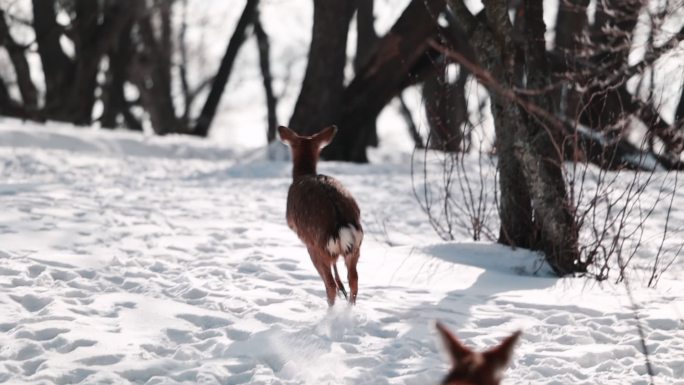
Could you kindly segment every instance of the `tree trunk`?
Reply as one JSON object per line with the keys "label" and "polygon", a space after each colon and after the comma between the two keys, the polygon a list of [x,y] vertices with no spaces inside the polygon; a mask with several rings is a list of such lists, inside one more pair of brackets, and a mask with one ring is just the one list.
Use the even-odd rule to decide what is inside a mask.
{"label": "tree trunk", "polygon": [[248,0],[246,5],[227,47],[226,52],[221,62],[219,69],[213,82],[212,87],[204,106],[196,122],[194,129],[192,133],[198,136],[205,137],[208,135],[211,124],[214,118],[227,83],[232,70],[232,67],[239,50],[245,39],[247,27],[253,22],[257,14],[258,0]]}
{"label": "tree trunk", "polygon": [[407,7],[389,32],[377,44],[372,56],[343,92],[341,117],[338,126],[339,130],[335,141],[322,152],[327,159],[343,160],[357,162],[367,162],[366,150],[371,134],[366,128],[367,122],[375,120],[385,105],[405,88],[420,81],[435,70],[430,56],[429,39],[436,36],[441,32],[436,19],[446,6],[443,0],[414,0]]}
{"label": "tree trunk", "polygon": [[[567,195],[562,170],[562,152],[556,150],[559,132],[555,132],[555,127],[545,127],[542,119],[529,114],[518,105],[505,98],[494,87],[491,91],[497,139],[497,150],[501,196],[500,207],[501,225],[500,242],[517,246],[528,247],[544,251],[546,259],[557,274],[563,275],[586,270],[585,266],[580,263],[576,226]],[[509,18],[507,2],[502,0],[484,0],[485,15],[472,16],[461,0],[452,0],[452,6],[461,25],[468,31],[478,60],[494,78],[496,83],[509,90],[516,86],[516,74],[524,73],[528,89],[542,89],[550,83],[550,75],[546,61],[546,52],[544,46],[544,26],[541,2],[526,2],[517,22],[523,23],[524,37],[514,41],[514,28]],[[554,109],[553,103],[547,95],[532,96],[534,104],[539,104],[544,110],[553,113]]]}
{"label": "tree trunk", "polygon": [[133,13],[130,10],[135,2],[134,0],[106,1],[101,3],[90,0],[75,0],[73,4],[75,17],[69,30],[69,37],[74,43],[74,59],[70,59],[62,50],[60,40],[64,30],[56,21],[55,1],[33,0],[34,28],[38,45],[38,52],[41,58],[46,84],[46,94],[44,111],[46,118],[86,125],[92,123],[92,110],[96,99],[97,77],[103,56],[119,39],[121,32]]}
{"label": "tree trunk", "polygon": [[[492,114],[494,118],[496,141],[497,166],[499,174],[499,204],[500,228],[498,242],[515,247],[534,248],[539,231],[533,226],[533,215],[530,194],[520,161],[516,155],[514,146],[516,139],[523,135],[523,124],[518,107],[497,93],[490,90],[492,101]],[[461,41],[452,42],[456,46],[461,46],[459,51],[470,61],[479,63],[496,77],[497,82],[510,87],[514,80],[514,65],[503,66],[507,59],[501,56],[503,49],[499,47],[493,35],[481,20],[483,15],[473,16],[460,0],[451,0],[450,4],[455,11],[454,15],[464,32],[452,34],[452,39],[460,37],[466,33],[473,51]]]}
{"label": "tree trunk", "polygon": [[[525,137],[516,140],[516,153],[521,162],[531,196],[535,225],[540,231],[539,248],[544,252],[551,267],[560,275],[586,271],[586,267],[580,263],[578,236],[578,230],[567,194],[562,168],[563,156],[560,144],[564,142],[564,134],[544,125],[539,119],[524,113]],[[525,6],[525,60],[527,87],[531,89],[543,89],[551,83],[551,77],[545,49],[544,34],[546,29],[543,17],[543,7],[541,2],[526,1]],[[555,107],[552,100],[546,95],[532,96],[533,102],[547,111],[555,113]]]}
{"label": "tree trunk", "polygon": [[300,134],[309,135],[317,132],[324,127],[339,123],[342,109],[344,80],[344,70],[346,62],[346,49],[349,24],[354,8],[354,1],[346,0],[314,0],[314,15],[312,36],[307,67],[301,90],[290,121],[290,126]]}
{"label": "tree trunk", "polygon": [[587,9],[591,0],[565,0],[559,2],[557,18],[556,24],[555,47],[563,56],[571,60],[574,55],[579,54],[579,50],[583,44],[581,40],[588,24]]}
{"label": "tree trunk", "polygon": [[267,140],[269,144],[276,139],[277,117],[277,100],[274,94],[272,84],[272,76],[270,66],[270,49],[269,38],[262,26],[258,13],[254,20],[254,29],[258,44],[260,64],[261,69],[266,100],[267,112]]}
{"label": "tree trunk", "polygon": [[[139,16],[137,24],[142,48],[135,54],[130,72],[132,79],[140,91],[140,98],[148,114],[152,127],[156,134],[161,135],[172,133],[188,133],[188,127],[177,117],[172,97],[171,90],[170,65],[171,61],[168,43],[163,42],[171,32],[162,33],[158,40],[152,23],[153,12],[143,1],[135,5],[141,8],[137,11]],[[169,27],[162,27],[163,30]]]}
{"label": "tree trunk", "polygon": [[430,148],[451,152],[459,152],[467,150],[468,146],[463,127],[468,118],[467,104],[465,96],[465,88],[467,77],[462,66],[455,82],[450,82],[447,76],[447,66],[443,64],[434,64],[439,67],[436,73],[425,80],[423,87],[423,96],[426,115],[430,131]]}
{"label": "tree trunk", "polygon": [[4,11],[0,10],[0,44],[6,48],[15,71],[17,83],[22,97],[23,105],[26,110],[33,111],[37,109],[38,98],[37,90],[31,78],[29,65],[25,55],[25,48],[16,43],[10,33],[9,28],[6,22]]}
{"label": "tree trunk", "polygon": [[[641,0],[606,0],[597,3],[595,21],[590,31],[590,49],[594,51],[590,61],[603,73],[620,72],[627,68],[632,37],[641,9],[644,4]],[[621,131],[625,128],[620,125],[625,117],[623,106],[626,100],[623,95],[614,88],[599,87],[584,93],[580,107],[582,113],[582,123],[601,131],[606,130]]]}
{"label": "tree trunk", "polygon": [[44,111],[47,117],[62,120],[63,105],[68,101],[65,95],[65,88],[72,84],[73,78],[73,63],[62,50],[60,40],[64,29],[56,22],[55,0],[33,0],[33,25],[36,36],[36,40],[44,74],[46,91]]}
{"label": "tree trunk", "polygon": [[4,82],[0,78],[0,115],[15,117],[25,117],[25,114],[21,107],[10,97],[9,92]]}
{"label": "tree trunk", "polygon": [[[559,6],[556,25],[555,49],[561,59],[566,69],[573,69],[573,63],[582,55],[581,51],[584,47],[582,40],[587,31],[588,23],[587,10],[590,0],[567,0],[559,2]],[[580,106],[580,102],[582,98],[581,94],[576,91],[572,84],[562,84],[562,90],[556,97],[559,106],[566,116],[575,118],[581,113]],[[555,74],[557,79],[565,75],[566,70],[561,73]]]}
{"label": "tree trunk", "polygon": [[682,91],[679,102],[677,108],[675,112],[675,117],[674,121],[676,125],[677,124],[681,125],[681,129],[684,129],[684,84],[682,87]]}
{"label": "tree trunk", "polygon": [[134,23],[130,20],[124,28],[121,37],[115,47],[109,50],[109,67],[107,72],[105,85],[103,87],[103,94],[102,98],[103,106],[103,114],[101,120],[101,125],[105,128],[116,128],[118,125],[117,120],[119,116],[123,116],[125,124],[130,130],[142,131],[142,125],[135,119],[132,120],[126,117],[130,113],[128,103],[125,98],[124,88],[130,69],[130,63],[134,54],[131,38],[132,30]]}
{"label": "tree trunk", "polygon": [[[353,63],[355,74],[359,73],[364,64],[368,61],[372,54],[379,39],[374,28],[374,0],[356,0],[357,13],[356,14],[357,40],[357,48]],[[368,146],[378,147],[379,141],[377,131],[377,119],[373,119],[368,122],[366,127],[359,128],[365,132],[369,132]]]}

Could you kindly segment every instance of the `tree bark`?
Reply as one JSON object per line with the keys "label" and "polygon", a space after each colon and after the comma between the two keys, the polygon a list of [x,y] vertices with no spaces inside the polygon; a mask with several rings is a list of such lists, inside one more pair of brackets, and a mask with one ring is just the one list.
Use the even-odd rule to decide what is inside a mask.
{"label": "tree bark", "polygon": [[[344,77],[344,70],[346,62],[346,47],[350,20],[354,9],[354,1],[346,0],[314,0],[313,30],[306,71],[301,90],[290,121],[290,126],[300,134],[310,135],[317,132],[322,128],[335,124],[339,124],[343,101]],[[339,134],[335,142],[339,141]]]}
{"label": "tree bark", "polygon": [[376,46],[379,39],[374,27],[374,23],[375,19],[374,14],[374,0],[356,0],[357,16],[356,15],[357,31],[357,48],[356,55],[354,58],[354,67],[356,73],[368,62]]}
{"label": "tree bark", "polygon": [[31,111],[37,111],[38,95],[36,87],[31,78],[30,69],[25,53],[26,49],[18,44],[13,38],[10,33],[9,28],[6,22],[4,11],[0,10],[0,44],[6,48],[15,71],[16,79],[22,98],[24,109]]}
{"label": "tree bark", "polygon": [[[610,74],[614,72],[620,72],[627,68],[632,37],[641,9],[645,4],[640,0],[606,0],[597,3],[595,21],[590,31],[590,48],[593,52],[590,61],[603,73]],[[582,111],[582,122],[600,131],[607,130],[621,131],[625,128],[619,125],[625,116],[623,109],[624,95],[613,88],[599,87],[595,89],[590,88],[590,92],[585,92],[578,108]]]}
{"label": "tree bark", "polygon": [[25,117],[25,114],[21,107],[10,97],[9,92],[4,82],[0,78],[0,115],[15,117]]}
{"label": "tree bark", "polygon": [[[518,108],[500,95],[490,90],[495,129],[497,162],[500,195],[499,204],[500,228],[498,242],[515,247],[534,248],[538,234],[533,224],[533,215],[530,194],[520,161],[516,155],[514,146],[516,139],[522,135],[523,122]],[[469,60],[479,63],[496,77],[500,84],[511,86],[514,80],[514,67],[510,62],[506,71],[504,64],[505,60],[494,36],[483,21],[484,12],[474,17],[460,0],[450,0],[451,7],[454,11],[454,16],[462,27],[470,42],[471,48],[459,41],[454,42],[455,47],[461,46],[459,51]],[[463,34],[452,34],[452,38],[458,38]]]}
{"label": "tree bark", "polygon": [[127,80],[130,69],[130,63],[134,54],[131,37],[132,29],[134,24],[131,19],[123,30],[120,38],[115,47],[109,50],[109,65],[103,90],[102,103],[103,101],[103,114],[101,120],[102,127],[107,128],[114,128],[118,127],[117,118],[123,116],[126,127],[132,130],[138,131],[142,131],[142,125],[135,119],[131,119],[128,102],[125,98],[124,87]]}
{"label": "tree bark", "polygon": [[451,152],[459,152],[467,150],[468,144],[464,132],[463,126],[466,122],[468,117],[467,104],[465,97],[465,86],[468,74],[463,73],[463,67],[461,67],[456,81],[452,83],[447,77],[447,65],[434,64],[439,67],[436,73],[425,80],[423,87],[423,96],[426,115],[430,131],[430,148]]}
{"label": "tree bark", "polygon": [[92,112],[95,101],[95,91],[97,87],[97,77],[102,59],[122,38],[122,33],[132,17],[134,7],[133,0],[120,0],[105,3],[104,8],[99,8],[98,3],[91,0],[76,0],[76,7],[76,57],[74,81],[70,88],[69,101],[69,110],[65,112],[65,119],[79,125],[89,125],[92,121]]}
{"label": "tree bark", "polygon": [[446,6],[443,0],[413,0],[407,7],[392,28],[377,44],[372,56],[343,92],[341,117],[338,126],[339,130],[335,141],[323,151],[323,156],[329,159],[343,160],[357,162],[367,162],[366,150],[371,133],[365,129],[367,122],[374,120],[388,102],[408,86],[420,81],[435,70],[430,56],[429,39],[437,36],[441,31],[436,19]]}
{"label": "tree bark", "polygon": [[[543,250],[552,268],[560,275],[586,271],[586,267],[580,262],[578,229],[567,193],[562,169],[563,157],[560,144],[565,142],[563,133],[544,126],[543,122],[528,114],[523,114],[527,138],[517,139],[516,148],[528,185],[532,202],[535,224],[540,233],[539,248]],[[527,87],[531,89],[543,89],[551,83],[551,75],[547,60],[544,37],[546,29],[543,17],[543,7],[541,2],[526,1],[524,14],[525,18],[525,60]],[[533,102],[547,111],[555,114],[556,110],[554,103],[547,95],[532,96]]]}
{"label": "tree bark", "polygon": [[257,14],[254,20],[254,29],[257,41],[259,52],[259,56],[267,107],[267,140],[269,144],[276,139],[277,117],[277,100],[273,91],[272,82],[273,82],[270,65],[270,49],[269,38],[262,25],[259,14]]}
{"label": "tree bark", "polygon": [[140,97],[146,111],[149,115],[151,126],[156,134],[161,135],[172,133],[188,133],[188,127],[177,117],[171,91],[170,66],[171,61],[168,43],[164,43],[165,36],[171,32],[163,33],[158,40],[155,34],[155,30],[152,21],[153,13],[151,9],[146,6],[144,1],[136,4],[138,17],[137,25],[141,43],[141,47],[135,55],[132,61],[130,75],[140,92]]}
{"label": "tree bark", "polygon": [[[566,69],[571,70],[576,59],[582,56],[582,51],[583,46],[582,39],[586,34],[588,26],[587,8],[591,0],[565,0],[559,2],[559,6],[556,24],[555,50]],[[557,102],[564,114],[570,117],[578,116],[581,112],[580,108],[581,94],[575,90],[572,84],[562,84],[562,91],[556,95]],[[564,75],[565,71],[556,75],[556,80]]]}
{"label": "tree bark", "polygon": [[[547,260],[557,274],[562,275],[583,271],[587,268],[580,262],[576,226],[567,195],[562,170],[562,151],[556,151],[558,144],[554,127],[546,127],[540,118],[532,115],[492,89],[492,108],[495,121],[500,187],[501,192],[500,211],[501,220],[500,243],[543,250]],[[516,39],[516,32],[509,18],[507,2],[503,0],[484,0],[484,15],[472,16],[461,0],[451,0],[452,6],[459,21],[470,34],[470,39],[478,60],[504,89],[513,89],[521,79],[526,79],[526,86],[531,89],[542,89],[550,83],[550,73],[547,66],[544,36],[545,29],[541,2],[526,2],[518,17],[524,17],[522,29],[524,34]],[[533,101],[546,111],[554,112],[553,102],[544,94],[532,97]],[[520,70],[526,76],[520,77]]]}
{"label": "tree bark", "polygon": [[[356,15],[357,43],[356,52],[353,63],[355,74],[359,72],[363,66],[369,59],[372,54],[379,39],[374,28],[374,0],[356,0],[356,6],[357,10]],[[377,130],[377,119],[368,120],[367,126],[360,129],[369,132],[368,146],[378,147],[379,141]]]}
{"label": "tree bark", "polygon": [[230,75],[231,73],[233,64],[241,46],[245,40],[247,27],[252,24],[257,14],[258,0],[248,0],[243,12],[232,36],[213,82],[209,95],[199,116],[196,121],[194,129],[192,133],[197,136],[206,137],[208,134]]}
{"label": "tree bark", "polygon": [[56,22],[55,0],[32,0],[33,8],[33,25],[36,36],[36,40],[44,74],[46,90],[44,110],[47,116],[61,118],[62,105],[66,102],[65,93],[65,88],[72,84],[73,76],[73,63],[63,51],[60,42],[60,38],[63,33],[63,28]]}
{"label": "tree bark", "polygon": [[681,125],[682,129],[684,129],[684,85],[682,85],[682,91],[678,105],[675,112],[675,117],[674,121],[676,125],[677,124]]}

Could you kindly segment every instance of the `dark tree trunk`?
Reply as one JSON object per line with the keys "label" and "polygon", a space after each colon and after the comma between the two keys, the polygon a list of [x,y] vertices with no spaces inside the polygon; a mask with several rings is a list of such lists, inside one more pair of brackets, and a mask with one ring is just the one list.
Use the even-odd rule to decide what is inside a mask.
{"label": "dark tree trunk", "polygon": [[142,131],[142,126],[137,119],[132,118],[128,103],[125,98],[124,87],[127,80],[130,67],[130,62],[133,58],[134,52],[131,39],[132,30],[134,23],[129,21],[126,27],[124,27],[121,37],[115,47],[109,51],[109,68],[106,77],[106,81],[104,86],[102,99],[103,103],[103,114],[101,120],[102,127],[107,128],[116,128],[118,125],[117,121],[119,116],[122,116],[126,127],[132,130]]}
{"label": "dark tree trunk", "polygon": [[[357,13],[356,14],[357,40],[357,49],[353,63],[355,73],[359,73],[364,64],[369,60],[379,39],[374,28],[374,0],[356,0]],[[377,132],[377,120],[373,119],[367,123],[366,127],[361,128],[361,130],[369,132],[369,136],[368,145],[376,147],[380,144]]]}
{"label": "dark tree trunk", "polygon": [[451,152],[458,152],[467,150],[468,144],[464,134],[463,126],[466,122],[468,117],[467,104],[465,97],[465,86],[467,77],[462,68],[455,82],[450,82],[447,76],[447,65],[436,64],[439,68],[437,72],[425,80],[423,87],[423,96],[426,116],[430,131],[430,148]]}
{"label": "dark tree trunk", "polygon": [[100,41],[98,20],[102,14],[98,2],[87,0],[75,0],[76,17],[72,35],[74,39],[75,53],[74,73],[73,80],[65,92],[68,101],[61,112],[63,120],[70,121],[80,125],[90,124],[91,120],[92,106],[94,105],[97,74],[102,56],[97,54],[98,46],[104,43]]}
{"label": "dark tree trunk", "polygon": [[259,56],[264,88],[265,92],[267,111],[267,139],[268,143],[272,142],[276,139],[277,117],[277,100],[274,94],[272,84],[272,76],[270,66],[270,49],[269,38],[262,26],[258,13],[254,21],[254,29],[257,40],[259,51]]}
{"label": "dark tree trunk", "polygon": [[371,57],[344,91],[342,99],[343,108],[339,122],[339,130],[335,141],[323,151],[325,158],[358,162],[367,162],[366,150],[371,133],[364,129],[369,121],[373,121],[388,102],[408,86],[420,81],[435,70],[430,57],[429,39],[438,36],[440,30],[436,19],[445,7],[444,0],[414,0],[408,6],[388,33],[378,43]]}
{"label": "dark tree trunk", "polygon": [[[594,53],[590,59],[601,73],[609,73],[624,71],[627,67],[632,38],[639,14],[644,4],[641,0],[606,0],[597,3],[595,22],[590,30],[590,46]],[[583,123],[597,130],[614,130],[621,131],[625,128],[620,125],[625,115],[623,106],[626,101],[623,94],[614,88],[599,87],[584,93],[580,107],[583,112],[581,117]]]}
{"label": "dark tree trunk", "polygon": [[499,96],[492,95],[492,111],[494,118],[496,141],[496,151],[498,158],[497,165],[499,173],[499,185],[500,195],[499,204],[500,228],[498,242],[504,244],[515,247],[534,248],[537,237],[537,231],[533,224],[533,218],[530,194],[525,178],[520,161],[515,153],[515,139],[521,136],[522,121],[519,114],[518,108]]}
{"label": "dark tree trunk", "polygon": [[679,124],[683,130],[684,128],[684,87],[683,85],[682,91],[679,102],[677,108],[675,112],[675,121],[674,119],[675,124]]}
{"label": "dark tree trunk", "polygon": [[356,15],[357,31],[357,48],[356,55],[354,59],[354,66],[355,72],[358,72],[368,61],[373,53],[379,39],[374,27],[374,23],[375,19],[374,14],[374,0],[356,0],[357,16]]}
{"label": "dark tree trunk", "polygon": [[326,0],[314,0],[314,13],[312,37],[308,58],[308,64],[300,93],[289,125],[300,134],[312,134],[327,126],[339,124],[343,100],[342,95],[344,87],[344,70],[346,63],[346,49],[349,24],[354,8],[354,1]]}
{"label": "dark tree trunk", "polygon": [[72,84],[73,76],[73,64],[61,48],[60,39],[63,33],[63,28],[56,22],[55,0],[33,0],[33,25],[36,36],[36,40],[45,78],[46,93],[44,110],[47,117],[60,119],[63,104],[68,101],[65,95],[65,88]]}
{"label": "dark tree trunk", "polygon": [[47,118],[79,124],[90,124],[92,120],[92,110],[96,99],[97,78],[102,58],[117,41],[124,27],[132,15],[130,9],[135,2],[131,0],[97,2],[89,0],[75,0],[73,4],[76,17],[72,21],[69,37],[74,43],[74,60],[70,59],[61,49],[60,38],[65,33],[56,20],[55,1],[33,0],[34,27],[39,54],[42,62],[46,85],[46,92],[44,114]]}
{"label": "dark tree trunk", "polygon": [[37,110],[38,98],[37,90],[30,76],[30,68],[25,53],[26,48],[18,45],[11,35],[5,19],[4,11],[0,10],[0,45],[5,47],[8,53],[16,74],[17,83],[22,97],[23,105],[26,110],[33,111]]}
{"label": "dark tree trunk", "polygon": [[[562,172],[562,151],[556,151],[559,133],[555,127],[546,127],[540,117],[531,115],[495,89],[491,90],[497,140],[497,149],[501,195],[500,208],[501,223],[500,242],[516,246],[530,247],[544,251],[547,260],[557,274],[563,275],[586,270],[580,262],[576,227],[565,188],[565,183]],[[484,15],[472,16],[461,0],[452,0],[452,8],[464,29],[468,31],[478,60],[494,78],[494,82],[508,90],[513,89],[523,72],[529,89],[542,89],[550,83],[550,73],[547,66],[543,35],[545,31],[541,2],[525,2],[516,22],[525,23],[519,27],[523,32],[522,39],[514,39],[515,31],[510,20],[506,0],[484,0]],[[553,102],[544,94],[530,98],[544,110],[552,113],[554,109]]]}
{"label": "dark tree trunk", "polygon": [[8,90],[1,78],[0,81],[0,115],[15,117],[24,117],[24,113],[20,106],[10,97]]}
{"label": "dark tree trunk", "polygon": [[204,106],[196,122],[194,129],[192,133],[199,136],[204,137],[208,135],[211,124],[214,118],[227,83],[232,70],[233,64],[241,46],[245,40],[247,27],[255,20],[257,13],[258,0],[248,0],[246,5],[228,45],[227,49],[213,82],[212,87]]}
{"label": "dark tree trunk", "polygon": [[[523,124],[519,109],[508,100],[495,92],[490,92],[492,100],[492,113],[495,125],[497,164],[499,175],[499,212],[500,220],[499,243],[516,247],[533,248],[538,237],[537,230],[534,226],[530,194],[520,160],[515,152],[515,141],[523,135]],[[459,25],[465,31],[452,34],[452,38],[459,38],[465,33],[470,41],[472,52],[461,42],[455,40],[454,44],[468,60],[479,63],[496,77],[497,82],[510,87],[514,81],[514,67],[509,58],[504,57],[500,54],[505,51],[498,45],[493,34],[482,20],[484,15],[472,16],[460,0],[451,0],[451,5]],[[509,44],[509,55],[513,55]],[[504,19],[511,29],[510,22]]]}
{"label": "dark tree trunk", "polygon": [[581,40],[588,25],[587,10],[590,0],[564,0],[559,2],[558,15],[557,13],[555,44],[556,50],[560,51],[563,56],[571,60],[573,56],[579,53],[579,49],[584,45]]}
{"label": "dark tree trunk", "polygon": [[[188,133],[188,127],[177,117],[171,91],[171,51],[167,41],[170,37],[169,26],[162,26],[159,40],[155,34],[152,19],[152,10],[146,7],[142,1],[138,5],[138,31],[141,41],[141,47],[134,57],[131,66],[130,75],[140,92],[140,98],[149,116],[152,127],[156,134],[161,135],[172,133]],[[161,17],[162,24],[167,24],[171,21],[163,16],[165,11],[161,10]]]}
{"label": "dark tree trunk", "polygon": [[74,81],[70,88],[69,103],[69,110],[65,112],[65,119],[76,124],[87,125],[92,122],[92,111],[95,101],[95,91],[97,87],[97,77],[103,57],[110,50],[122,39],[122,33],[132,17],[134,7],[133,0],[121,0],[110,2],[106,2],[103,8],[99,7],[97,2],[90,0],[76,0],[76,14],[75,37],[76,57]]}
{"label": "dark tree trunk", "polygon": [[[586,34],[588,26],[587,8],[591,0],[565,0],[559,2],[559,6],[556,25],[555,49],[564,65],[564,72],[557,74],[557,79],[563,76],[566,71],[574,69],[573,63],[582,55],[581,51],[584,47],[582,39]],[[581,94],[576,91],[575,88],[568,84],[563,84],[562,91],[556,97],[558,104],[566,116],[575,117],[581,113],[580,106]]]}
{"label": "dark tree trunk", "polygon": [[[564,142],[563,133],[543,126],[539,119],[524,113],[524,118],[527,138],[517,141],[516,148],[528,184],[534,212],[535,227],[539,229],[539,247],[545,254],[552,268],[560,275],[582,272],[587,268],[580,263],[578,236],[578,230],[567,194],[562,169],[563,155],[559,145]],[[544,35],[546,28],[543,19],[543,7],[541,2],[525,1],[525,64],[528,89],[543,89],[551,83],[551,77],[545,49]],[[532,96],[533,102],[547,111],[555,113],[555,107],[552,100],[545,95]]]}

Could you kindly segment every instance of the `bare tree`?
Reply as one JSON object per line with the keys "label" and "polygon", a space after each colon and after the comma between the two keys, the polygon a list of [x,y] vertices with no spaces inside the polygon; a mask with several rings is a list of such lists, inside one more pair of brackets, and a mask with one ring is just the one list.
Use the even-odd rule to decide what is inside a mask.
{"label": "bare tree", "polygon": [[277,99],[273,90],[273,78],[270,65],[270,47],[269,38],[261,22],[259,15],[257,15],[254,22],[254,29],[259,51],[259,58],[262,75],[267,107],[267,140],[269,143],[275,140],[276,136],[277,120]]}
{"label": "bare tree", "polygon": [[409,4],[390,30],[375,45],[372,53],[343,92],[341,103],[343,107],[338,122],[339,131],[335,141],[324,150],[323,154],[326,158],[359,162],[367,162],[366,150],[374,134],[368,129],[368,122],[374,121],[385,106],[404,89],[410,85],[418,83],[435,70],[430,55],[435,53],[428,44],[429,39],[437,36],[440,30],[437,19],[446,6],[443,0],[413,0]]}
{"label": "bare tree", "polygon": [[200,136],[207,136],[210,127],[229,78],[235,59],[240,48],[245,39],[247,27],[254,22],[257,16],[257,10],[258,0],[248,0],[229,43],[219,68],[213,81],[210,92],[194,127],[193,134]]}
{"label": "bare tree", "polygon": [[306,72],[289,126],[296,128],[300,134],[312,134],[322,128],[339,122],[342,110],[344,83],[344,70],[346,62],[346,49],[349,25],[354,9],[354,1],[320,0],[314,0],[313,30]]}

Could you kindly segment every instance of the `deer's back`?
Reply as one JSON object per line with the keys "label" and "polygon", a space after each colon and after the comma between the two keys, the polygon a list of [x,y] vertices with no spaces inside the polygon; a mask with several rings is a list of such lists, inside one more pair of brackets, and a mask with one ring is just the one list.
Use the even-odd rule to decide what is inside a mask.
{"label": "deer's back", "polygon": [[287,209],[287,218],[288,224],[306,244],[324,245],[332,237],[337,237],[341,228],[352,226],[357,230],[362,231],[359,219],[360,211],[355,201],[349,192],[334,178],[324,175],[312,175],[299,178],[292,183],[288,192]]}

